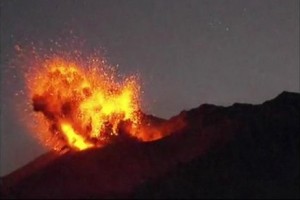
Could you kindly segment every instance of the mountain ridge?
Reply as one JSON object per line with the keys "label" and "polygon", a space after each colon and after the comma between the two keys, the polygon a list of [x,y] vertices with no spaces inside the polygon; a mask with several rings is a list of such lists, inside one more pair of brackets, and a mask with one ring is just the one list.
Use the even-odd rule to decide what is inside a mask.
{"label": "mountain ridge", "polygon": [[[159,124],[160,131],[170,131],[164,138],[150,142],[141,142],[129,139],[117,142],[102,149],[89,150],[77,153],[68,153],[46,163],[43,167],[36,169],[32,174],[24,175],[19,179],[15,177],[19,175],[13,173],[3,178],[4,197],[25,198],[110,198],[114,197],[119,198],[129,197],[138,198],[144,198],[153,193],[152,197],[176,197],[177,191],[182,191],[182,197],[202,197],[209,193],[208,197],[246,197],[247,190],[239,190],[233,187],[227,190],[238,190],[237,195],[222,193],[217,193],[199,190],[203,185],[212,182],[198,181],[200,185],[194,190],[181,190],[182,186],[178,182],[185,182],[186,178],[183,174],[187,173],[185,169],[221,162],[228,162],[232,159],[243,167],[237,169],[243,176],[244,170],[244,163],[248,163],[248,159],[263,162],[259,155],[252,153],[256,151],[262,154],[266,153],[270,162],[278,163],[274,157],[278,154],[280,159],[286,154],[291,157],[289,161],[291,166],[285,166],[291,171],[289,175],[295,181],[295,185],[299,186],[299,172],[295,171],[300,159],[296,159],[299,154],[299,117],[300,93],[283,92],[274,98],[257,105],[235,103],[228,107],[203,104],[196,108],[187,111],[183,111],[168,120],[161,119],[150,116],[146,121]],[[232,178],[230,173],[226,175],[219,173],[219,177],[210,176],[217,180],[224,176],[228,176],[237,182],[242,180]],[[238,152],[246,154],[242,160],[232,152],[231,148]],[[157,193],[157,186],[162,184],[165,192]],[[167,187],[173,184],[176,196],[172,196],[174,191]],[[213,152],[218,152],[213,159],[208,156]],[[292,197],[300,195],[292,189]],[[179,130],[175,125],[185,122]],[[190,170],[196,175],[200,176],[201,172]],[[289,144],[286,151],[281,147]],[[209,168],[202,167],[203,171],[209,171]],[[225,189],[214,182],[217,188]],[[218,155],[222,155],[227,159],[223,160]],[[278,153],[273,156],[273,150],[275,153],[278,148]],[[211,167],[217,171],[222,169]],[[252,150],[245,149],[247,145]],[[265,149],[263,144],[270,149]],[[240,147],[239,143],[245,144]],[[221,151],[230,152],[225,154]],[[256,141],[258,148],[254,145]],[[266,160],[266,165],[270,164]],[[19,180],[14,182],[9,180]],[[194,191],[203,191],[198,193]]]}

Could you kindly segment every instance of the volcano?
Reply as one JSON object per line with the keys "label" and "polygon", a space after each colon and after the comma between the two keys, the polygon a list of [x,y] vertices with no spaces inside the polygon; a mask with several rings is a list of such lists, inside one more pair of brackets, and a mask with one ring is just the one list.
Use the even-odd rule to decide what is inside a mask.
{"label": "volcano", "polygon": [[201,105],[197,108],[185,111],[167,120],[144,114],[142,121],[150,127],[154,127],[161,132],[166,132],[162,138],[155,140],[143,142],[126,134],[121,134],[110,144],[102,148],[93,148],[82,151],[69,151],[63,154],[52,152],[47,153],[20,169],[6,176],[1,178],[1,198],[64,198],[68,199],[79,198],[299,198],[299,164],[300,150],[299,139],[300,97],[299,93],[284,92],[273,99],[258,105],[236,103],[228,107],[205,104]]}

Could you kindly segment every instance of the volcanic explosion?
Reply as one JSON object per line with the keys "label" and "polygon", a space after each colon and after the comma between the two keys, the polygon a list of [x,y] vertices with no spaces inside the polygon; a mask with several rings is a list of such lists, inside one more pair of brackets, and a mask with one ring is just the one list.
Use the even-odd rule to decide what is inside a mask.
{"label": "volcanic explosion", "polygon": [[[137,75],[121,79],[113,68],[107,68],[105,64],[96,59],[86,62],[77,58],[69,60],[62,56],[39,62],[34,61],[32,66],[33,72],[27,74],[30,104],[32,108],[38,130],[34,130],[44,144],[60,153],[50,151],[27,165],[0,179],[1,187],[0,196],[6,198],[44,199],[111,198],[207,198],[211,197],[222,198],[257,198],[261,197],[272,198],[299,198],[299,119],[300,97],[298,93],[283,92],[275,98],[258,105],[236,103],[228,107],[205,104],[187,111],[183,111],[167,120],[144,114],[140,109],[140,89]],[[152,141],[146,143],[140,141]]]}
{"label": "volcanic explosion", "polygon": [[37,113],[37,123],[39,127],[39,137],[43,143],[56,150],[60,150],[66,147],[76,150],[84,150],[90,148],[102,146],[110,142],[110,138],[117,136],[121,126],[125,128],[129,134],[142,140],[143,136],[138,134],[140,119],[139,113],[140,107],[140,88],[136,76],[129,76],[121,81],[117,81],[117,76],[113,68],[105,68],[104,64],[94,59],[90,62],[88,66],[83,67],[78,63],[60,58],[53,58],[42,63],[42,67],[38,69],[35,73],[30,74],[27,79],[29,94],[33,108]]}

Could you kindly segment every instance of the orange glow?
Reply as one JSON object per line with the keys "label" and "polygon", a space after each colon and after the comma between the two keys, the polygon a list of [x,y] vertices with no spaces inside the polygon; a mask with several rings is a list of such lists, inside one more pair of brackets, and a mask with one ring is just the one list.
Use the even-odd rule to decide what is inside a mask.
{"label": "orange glow", "polygon": [[[44,118],[38,117],[40,126],[48,125],[42,129],[47,129],[51,136],[61,143],[75,150],[82,150],[94,147],[102,146],[112,134],[117,136],[119,125],[123,121],[129,121],[133,129],[139,125],[139,116],[138,112],[140,107],[139,94],[140,89],[135,76],[129,77],[120,82],[117,82],[114,69],[105,69],[102,63],[97,62],[90,62],[88,67],[84,68],[80,64],[59,58],[54,58],[42,64],[42,68],[39,68],[37,72],[28,76],[28,87],[34,110],[43,114]],[[56,149],[53,144],[52,148]]]}
{"label": "orange glow", "polygon": [[69,144],[73,147],[77,149],[82,150],[89,148],[93,146],[93,144],[85,142],[85,139],[81,136],[75,132],[71,125],[67,123],[61,123],[61,128],[67,139],[68,143]]}

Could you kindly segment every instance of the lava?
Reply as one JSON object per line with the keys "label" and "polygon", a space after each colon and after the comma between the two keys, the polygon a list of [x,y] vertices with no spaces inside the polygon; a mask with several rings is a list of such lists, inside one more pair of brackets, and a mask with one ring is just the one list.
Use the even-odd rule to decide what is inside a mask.
{"label": "lava", "polygon": [[[64,147],[68,147],[75,150],[84,150],[90,148],[102,146],[108,142],[110,138],[118,135],[120,124],[124,122],[128,125],[130,125],[131,135],[136,136],[137,130],[140,120],[139,112],[140,108],[140,88],[136,76],[129,76],[121,81],[117,81],[118,76],[116,75],[114,70],[109,70],[105,68],[103,63],[97,61],[89,63],[83,66],[79,63],[60,58],[52,58],[39,65],[41,65],[36,72],[28,75],[27,80],[27,84],[29,91],[29,96],[34,110],[39,116],[37,119],[37,124],[48,133],[48,138],[41,136],[42,142],[48,145],[50,140],[55,142],[49,145],[54,149],[60,149]],[[39,131],[41,135],[43,131]]]}

